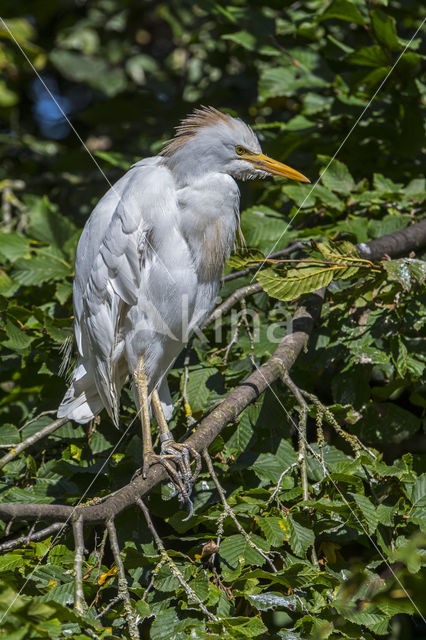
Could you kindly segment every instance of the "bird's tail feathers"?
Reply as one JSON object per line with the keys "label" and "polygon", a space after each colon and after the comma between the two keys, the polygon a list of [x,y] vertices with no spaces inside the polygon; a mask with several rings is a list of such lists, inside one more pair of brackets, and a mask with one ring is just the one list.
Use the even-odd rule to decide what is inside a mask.
{"label": "bird's tail feathers", "polygon": [[97,416],[100,412],[104,405],[99,395],[93,379],[88,373],[82,363],[79,363],[74,372],[73,379],[58,409],[57,416],[60,418],[66,417],[80,423],[86,423]]}

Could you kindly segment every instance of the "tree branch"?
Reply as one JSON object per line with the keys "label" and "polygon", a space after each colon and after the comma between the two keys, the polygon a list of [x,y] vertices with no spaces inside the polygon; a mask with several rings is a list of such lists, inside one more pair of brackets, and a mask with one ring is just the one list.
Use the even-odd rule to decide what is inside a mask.
{"label": "tree branch", "polygon": [[[245,408],[252,403],[274,382],[279,379],[283,367],[289,371],[305,345],[316,322],[319,318],[325,292],[323,288],[301,303],[293,318],[291,332],[284,336],[271,358],[250,375],[205,417],[201,421],[196,430],[186,441],[192,447],[199,452],[208,447],[225,427],[236,419]],[[135,504],[137,500],[150,492],[157,485],[168,478],[162,466],[157,464],[151,467],[146,479],[140,475],[101,503],[84,506],[78,509],[85,524],[104,523],[114,518],[122,511]],[[75,511],[75,507],[57,504],[0,504],[0,518],[4,519],[17,518],[27,520],[69,521]],[[426,242],[426,220],[403,230],[383,237],[389,239],[385,242],[372,241],[375,259],[380,254],[399,255],[402,246],[406,251],[424,246]],[[60,421],[56,421],[50,425],[54,431]],[[408,244],[407,238],[413,243]]]}

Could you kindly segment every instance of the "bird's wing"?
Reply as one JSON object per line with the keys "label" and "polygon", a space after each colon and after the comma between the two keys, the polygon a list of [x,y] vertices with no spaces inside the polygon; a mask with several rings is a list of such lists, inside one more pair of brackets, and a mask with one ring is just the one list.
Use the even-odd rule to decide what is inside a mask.
{"label": "bird's wing", "polygon": [[117,425],[118,418],[119,393],[122,381],[117,365],[123,346],[121,333],[122,319],[129,307],[136,304],[140,287],[142,270],[147,263],[152,248],[148,239],[154,223],[159,197],[163,208],[165,198],[169,199],[171,208],[175,200],[174,184],[168,169],[161,167],[157,163],[137,164],[106,195],[95,209],[83,232],[77,254],[74,296],[75,312],[75,332],[81,360],[93,375],[98,393],[105,407]]}

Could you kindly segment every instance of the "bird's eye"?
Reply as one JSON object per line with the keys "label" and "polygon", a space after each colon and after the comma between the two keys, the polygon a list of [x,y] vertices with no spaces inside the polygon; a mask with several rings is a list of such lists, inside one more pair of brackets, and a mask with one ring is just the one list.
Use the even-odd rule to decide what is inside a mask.
{"label": "bird's eye", "polygon": [[244,147],[240,146],[236,146],[235,150],[238,155],[242,155],[246,152],[245,151]]}

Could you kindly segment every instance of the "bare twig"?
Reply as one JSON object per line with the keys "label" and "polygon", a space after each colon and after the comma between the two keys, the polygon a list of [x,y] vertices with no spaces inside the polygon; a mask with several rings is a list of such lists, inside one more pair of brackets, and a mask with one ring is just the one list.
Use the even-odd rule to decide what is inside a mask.
{"label": "bare twig", "polygon": [[319,412],[324,416],[326,420],[342,438],[349,443],[356,457],[360,455],[362,449],[368,452],[372,457],[376,457],[362,443],[358,438],[358,437],[345,431],[339,424],[327,406],[323,405],[315,395],[305,391],[301,390],[302,395],[309,399],[314,404],[315,404]]}
{"label": "bare twig", "polygon": [[296,467],[298,466],[299,462],[299,460],[298,460],[294,462],[283,471],[280,476],[276,486],[273,492],[268,500],[265,505],[265,508],[269,506],[277,496],[280,490],[282,481],[285,476]]}
{"label": "bare twig", "polygon": [[262,291],[262,287],[259,283],[255,283],[240,288],[235,291],[219,305],[214,310],[208,317],[204,323],[202,328],[211,324],[223,316],[240,300],[246,297]]}
{"label": "bare twig", "polygon": [[108,535],[108,530],[109,529],[105,528],[103,534],[99,547],[95,551],[96,554],[98,558],[98,562],[97,564],[98,568],[96,576],[97,579],[99,577],[101,570],[102,563],[104,555],[106,543]]}
{"label": "bare twig", "polygon": [[148,527],[152,535],[160,554],[162,560],[162,564],[167,564],[173,574],[179,582],[187,594],[188,598],[196,603],[203,613],[212,621],[218,621],[217,617],[208,610],[198,596],[184,578],[176,564],[169,555],[153,523],[148,509],[142,500],[139,498],[135,501],[142,511],[144,515]]}
{"label": "bare twig", "polygon": [[110,545],[114,558],[115,563],[117,567],[118,583],[118,596],[122,599],[124,604],[125,614],[131,640],[139,640],[138,621],[137,615],[134,611],[132,606],[125,573],[124,565],[120,553],[120,549],[116,530],[113,519],[107,520],[107,526]]}
{"label": "bare twig", "polygon": [[78,614],[84,616],[87,611],[87,605],[85,601],[83,589],[83,576],[82,569],[84,557],[83,519],[78,510],[72,520],[72,525],[75,544],[74,563],[74,608]]}
{"label": "bare twig", "polygon": [[299,404],[299,412],[298,439],[298,449],[299,453],[298,457],[298,461],[300,465],[300,474],[303,494],[303,498],[306,502],[309,498],[307,473],[306,456],[306,430],[308,411],[308,406],[301,392],[291,379],[282,362],[280,360],[279,365],[281,373],[281,380],[292,392]]}
{"label": "bare twig", "polygon": [[[303,242],[296,242],[288,246],[286,249],[285,249],[274,252],[265,257],[268,259],[280,258],[290,254],[294,251],[303,248]],[[242,270],[229,273],[223,277],[222,282],[227,282],[237,278],[250,274],[250,272],[257,269],[259,265],[252,265],[254,266],[249,266]]]}
{"label": "bare twig", "polygon": [[101,618],[119,602],[122,601],[122,597],[120,594],[111,599],[111,600],[104,608],[101,612],[96,615],[95,619],[99,619]]}
{"label": "bare twig", "polygon": [[244,538],[249,546],[255,550],[269,565],[273,572],[276,572],[277,570],[274,564],[267,554],[254,543],[250,536],[240,524],[234,512],[228,503],[223,489],[218,479],[213,466],[212,461],[207,449],[203,449],[203,456],[206,462],[210,474],[216,486],[226,514],[228,516],[232,519],[237,529]]}
{"label": "bare twig", "polygon": [[60,418],[50,423],[39,431],[33,434],[20,443],[13,447],[9,453],[0,458],[0,470],[5,465],[14,459],[23,451],[35,443],[51,434],[68,421],[68,418]]}
{"label": "bare twig", "polygon": [[19,547],[25,546],[32,542],[37,542],[45,539],[55,532],[62,529],[66,526],[63,522],[58,522],[50,525],[38,531],[32,532],[31,534],[23,535],[18,538],[13,539],[7,541],[0,544],[0,552],[12,550]]}

